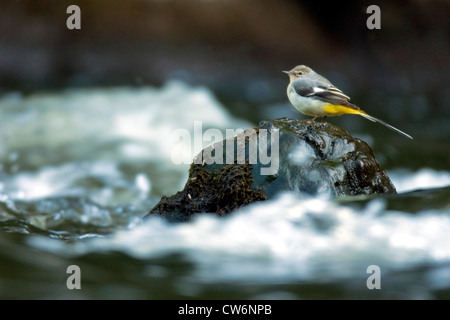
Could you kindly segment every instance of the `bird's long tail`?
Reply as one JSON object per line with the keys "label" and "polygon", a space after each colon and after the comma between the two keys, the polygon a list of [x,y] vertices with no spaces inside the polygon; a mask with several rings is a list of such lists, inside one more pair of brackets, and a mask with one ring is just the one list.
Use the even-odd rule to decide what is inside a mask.
{"label": "bird's long tail", "polygon": [[362,110],[358,110],[361,112],[356,113],[364,117],[369,120],[374,121],[372,122],[377,122],[396,132],[401,134],[410,139],[413,139],[413,137],[400,130],[389,124],[379,119],[369,115],[363,111]]}
{"label": "bird's long tail", "polygon": [[374,122],[377,122],[383,125],[396,132],[401,134],[410,139],[414,139],[411,136],[402,131],[383,121],[368,114],[363,111],[358,107],[350,103],[346,106],[342,105],[337,105],[329,104],[325,106],[325,112],[330,115],[334,115],[339,116],[345,114],[356,114],[365,117],[365,118]]}

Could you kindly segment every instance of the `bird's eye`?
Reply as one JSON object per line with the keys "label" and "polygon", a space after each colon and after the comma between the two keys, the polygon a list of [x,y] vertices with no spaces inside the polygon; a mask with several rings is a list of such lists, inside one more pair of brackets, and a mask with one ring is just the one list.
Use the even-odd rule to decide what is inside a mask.
{"label": "bird's eye", "polygon": [[297,73],[298,76],[303,75],[303,72],[300,71],[298,72]]}

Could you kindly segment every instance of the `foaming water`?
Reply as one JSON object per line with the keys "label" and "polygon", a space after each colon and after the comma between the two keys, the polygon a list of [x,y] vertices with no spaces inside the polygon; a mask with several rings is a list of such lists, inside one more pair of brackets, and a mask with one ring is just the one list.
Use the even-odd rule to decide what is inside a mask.
{"label": "foaming water", "polygon": [[[311,197],[296,193],[284,193],[275,199],[246,206],[225,217],[202,213],[185,223],[170,223],[156,217],[141,219],[163,195],[170,195],[181,189],[186,181],[189,165],[170,161],[176,144],[179,151],[194,155],[210,142],[194,146],[188,141],[172,141],[172,133],[179,128],[194,135],[193,121],[202,121],[203,130],[214,128],[221,130],[253,127],[249,123],[232,117],[208,89],[189,86],[173,81],[160,88],[141,88],[83,89],[26,96],[11,94],[0,99],[2,114],[0,122],[0,230],[0,297],[139,298],[270,298],[339,297],[370,297],[366,284],[368,265],[381,267],[383,289],[378,297],[428,298],[450,293],[450,205],[447,199],[450,173],[425,168],[415,172],[400,168],[388,172],[401,197],[328,199]],[[80,265],[85,283],[82,291],[76,295],[65,288],[66,267],[73,264]],[[411,203],[422,197],[435,204],[422,206],[417,210],[410,210]],[[429,193],[407,196],[410,190],[428,189]],[[301,162],[305,160],[302,154],[294,154],[293,161]],[[394,200],[396,210],[390,209]]]}
{"label": "foaming water", "polygon": [[450,225],[450,212],[445,215],[437,211],[424,212],[416,216],[407,213],[386,211],[383,200],[372,200],[361,210],[342,205],[327,199],[301,197],[297,194],[286,193],[274,200],[245,207],[225,218],[208,215],[199,215],[190,223],[170,224],[156,218],[151,218],[130,229],[120,230],[109,236],[68,245],[62,243],[58,245],[47,243],[45,239],[31,239],[29,244],[71,255],[82,255],[95,252],[119,251],[139,259],[157,258],[173,254],[186,254],[196,265],[195,277],[202,281],[250,281],[264,283],[283,281],[329,281],[348,278],[365,278],[367,267],[373,264],[382,266],[385,273],[422,266],[428,263],[442,263],[450,261],[450,237],[447,232]]}
{"label": "foaming water", "polygon": [[439,171],[428,168],[424,168],[416,172],[412,172],[404,169],[394,170],[391,172],[389,172],[389,176],[394,184],[398,192],[405,192],[420,189],[436,188],[441,187],[445,187],[450,185],[450,172],[443,171]]}
{"label": "foaming water", "polygon": [[[252,127],[249,123],[232,117],[205,87],[191,88],[180,82],[171,82],[159,89],[149,87],[139,88],[87,89],[69,90],[59,93],[36,94],[26,97],[16,94],[7,95],[0,100],[2,114],[0,136],[2,143],[0,147],[1,174],[21,174],[21,177],[14,177],[16,184],[31,184],[26,180],[29,175],[42,173],[44,180],[55,171],[68,169],[69,179],[75,175],[76,168],[67,168],[86,165],[96,170],[115,171],[114,166],[121,167],[122,171],[138,171],[132,173],[151,173],[157,187],[153,189],[157,196],[178,191],[187,176],[188,164],[175,164],[170,160],[175,147],[180,148],[194,156],[211,142],[205,141],[197,146],[186,140],[181,147],[179,141],[173,141],[172,133],[179,128],[193,134],[193,121],[201,121],[203,129],[216,128],[223,131],[228,128],[245,128]],[[27,195],[32,197],[53,195],[65,181],[52,182],[52,186],[45,185],[43,180],[39,191],[30,192],[31,186],[26,187]],[[6,185],[2,188],[8,192]],[[100,167],[94,164],[101,163]]]}

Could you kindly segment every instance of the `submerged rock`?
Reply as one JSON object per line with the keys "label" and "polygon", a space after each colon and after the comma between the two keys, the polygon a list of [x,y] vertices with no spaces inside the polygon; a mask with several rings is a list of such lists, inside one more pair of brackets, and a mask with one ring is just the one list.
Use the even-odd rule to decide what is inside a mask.
{"label": "submerged rock", "polygon": [[290,190],[307,193],[312,195],[325,194],[333,197],[364,194],[397,193],[388,176],[377,162],[371,149],[364,141],[354,138],[343,130],[329,123],[306,120],[302,121],[283,118],[270,121],[262,121],[257,128],[250,129],[229,139],[214,144],[206,148],[196,156],[190,168],[188,180],[183,190],[170,197],[163,197],[148,215],[161,215],[170,220],[185,220],[192,214],[206,212],[224,215],[239,207],[253,202],[272,198],[280,192]]}

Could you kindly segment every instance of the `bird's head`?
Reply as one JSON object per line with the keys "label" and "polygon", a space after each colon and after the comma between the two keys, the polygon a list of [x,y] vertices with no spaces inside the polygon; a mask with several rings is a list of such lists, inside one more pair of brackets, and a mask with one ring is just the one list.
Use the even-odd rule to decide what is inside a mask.
{"label": "bird's head", "polygon": [[287,74],[288,74],[289,77],[291,82],[303,77],[307,76],[310,73],[314,71],[310,68],[304,65],[300,65],[295,67],[291,70],[289,71],[282,71]]}

